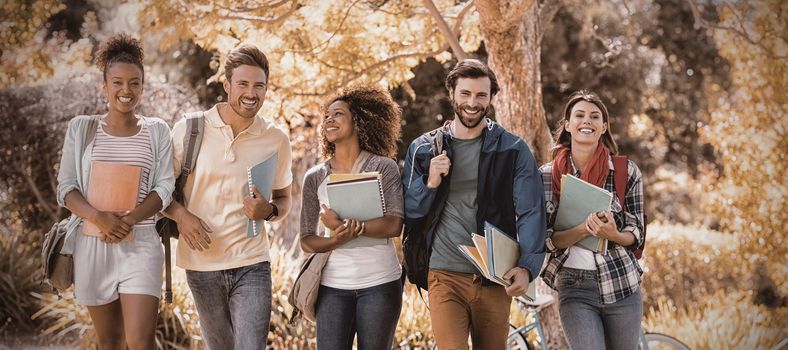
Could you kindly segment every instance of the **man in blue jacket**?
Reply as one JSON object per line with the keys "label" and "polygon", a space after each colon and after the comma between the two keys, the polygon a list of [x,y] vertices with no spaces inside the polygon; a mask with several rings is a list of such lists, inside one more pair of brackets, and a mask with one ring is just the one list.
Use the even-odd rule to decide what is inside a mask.
{"label": "man in blue jacket", "polygon": [[[429,291],[429,307],[435,339],[440,349],[467,349],[469,330],[475,349],[505,349],[511,297],[525,294],[529,284],[539,273],[543,262],[546,227],[542,181],[534,158],[525,142],[488,118],[492,112],[492,101],[499,89],[495,73],[479,60],[467,59],[458,63],[447,77],[446,84],[455,113],[454,120],[442,127],[422,135],[411,143],[406,157],[403,174],[405,209],[406,239],[404,245],[407,273],[410,281]],[[485,279],[472,263],[460,252],[459,245],[473,246],[472,233],[483,234],[485,222],[489,222],[520,242],[520,256],[516,267],[505,274],[512,284],[506,288]]]}

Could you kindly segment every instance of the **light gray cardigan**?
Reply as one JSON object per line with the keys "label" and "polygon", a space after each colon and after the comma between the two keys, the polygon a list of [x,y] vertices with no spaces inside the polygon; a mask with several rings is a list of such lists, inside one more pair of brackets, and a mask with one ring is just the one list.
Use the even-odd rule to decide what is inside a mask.
{"label": "light gray cardigan", "polygon": [[[91,119],[100,119],[101,115],[83,116],[74,117],[69,123],[63,146],[58,176],[57,199],[59,205],[65,208],[65,198],[67,194],[76,189],[86,198],[89,179],[92,151],[94,142],[89,143],[83,153],[81,145],[85,142],[86,129]],[[170,136],[170,129],[164,121],[158,118],[139,117],[149,130],[152,152],[155,161],[151,172],[152,176],[148,184],[148,193],[156,192],[162,200],[163,208],[167,208],[171,202],[175,181],[173,167],[172,142]],[[74,233],[83,220],[72,213],[66,228],[67,232],[61,254],[73,254],[75,239]]]}

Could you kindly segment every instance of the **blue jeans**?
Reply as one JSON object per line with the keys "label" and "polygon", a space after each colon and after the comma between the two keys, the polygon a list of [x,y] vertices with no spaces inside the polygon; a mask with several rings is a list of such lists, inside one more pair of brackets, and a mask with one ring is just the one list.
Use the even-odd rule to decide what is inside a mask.
{"label": "blue jeans", "polygon": [[272,293],[271,270],[269,262],[262,262],[253,265],[225,270],[205,272],[186,270],[187,281],[193,295],[199,316],[203,339],[209,350],[259,350],[265,348],[269,329]]}
{"label": "blue jeans", "polygon": [[317,330],[317,349],[340,350],[352,348],[354,336],[358,333],[358,350],[367,350],[391,349],[402,303],[402,281],[398,280],[363,289],[353,290],[338,289],[320,285],[316,306]]}
{"label": "blue jeans", "polygon": [[629,350],[637,349],[643,312],[643,302],[640,288],[633,294],[612,304],[602,304],[595,270],[582,270],[563,267],[558,273],[556,286],[558,290],[560,318],[569,344],[572,349]]}

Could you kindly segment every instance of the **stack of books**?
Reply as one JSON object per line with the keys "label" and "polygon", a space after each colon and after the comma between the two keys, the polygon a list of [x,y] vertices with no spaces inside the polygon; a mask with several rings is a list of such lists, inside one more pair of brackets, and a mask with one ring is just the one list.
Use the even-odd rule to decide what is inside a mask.
{"label": "stack of books", "polygon": [[[518,242],[491,224],[485,222],[485,235],[483,236],[473,233],[472,238],[474,246],[458,245],[460,250],[487,279],[507,287],[511,285],[511,281],[503,277],[507,272],[517,266],[520,255],[520,251]],[[531,302],[536,298],[535,281],[529,284],[527,292],[522,296]]]}

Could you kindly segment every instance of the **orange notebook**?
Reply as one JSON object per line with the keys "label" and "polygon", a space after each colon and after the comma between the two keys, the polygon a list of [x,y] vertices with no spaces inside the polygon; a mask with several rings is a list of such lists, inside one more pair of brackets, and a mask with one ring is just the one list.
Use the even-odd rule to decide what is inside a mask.
{"label": "orange notebook", "polygon": [[[88,189],[88,195],[87,200],[89,204],[98,210],[113,212],[122,212],[136,208],[141,176],[141,167],[108,162],[92,161]],[[84,221],[82,233],[86,235],[98,237],[102,236],[99,228],[94,224],[88,221]],[[133,239],[131,234],[124,239],[127,240]]]}

